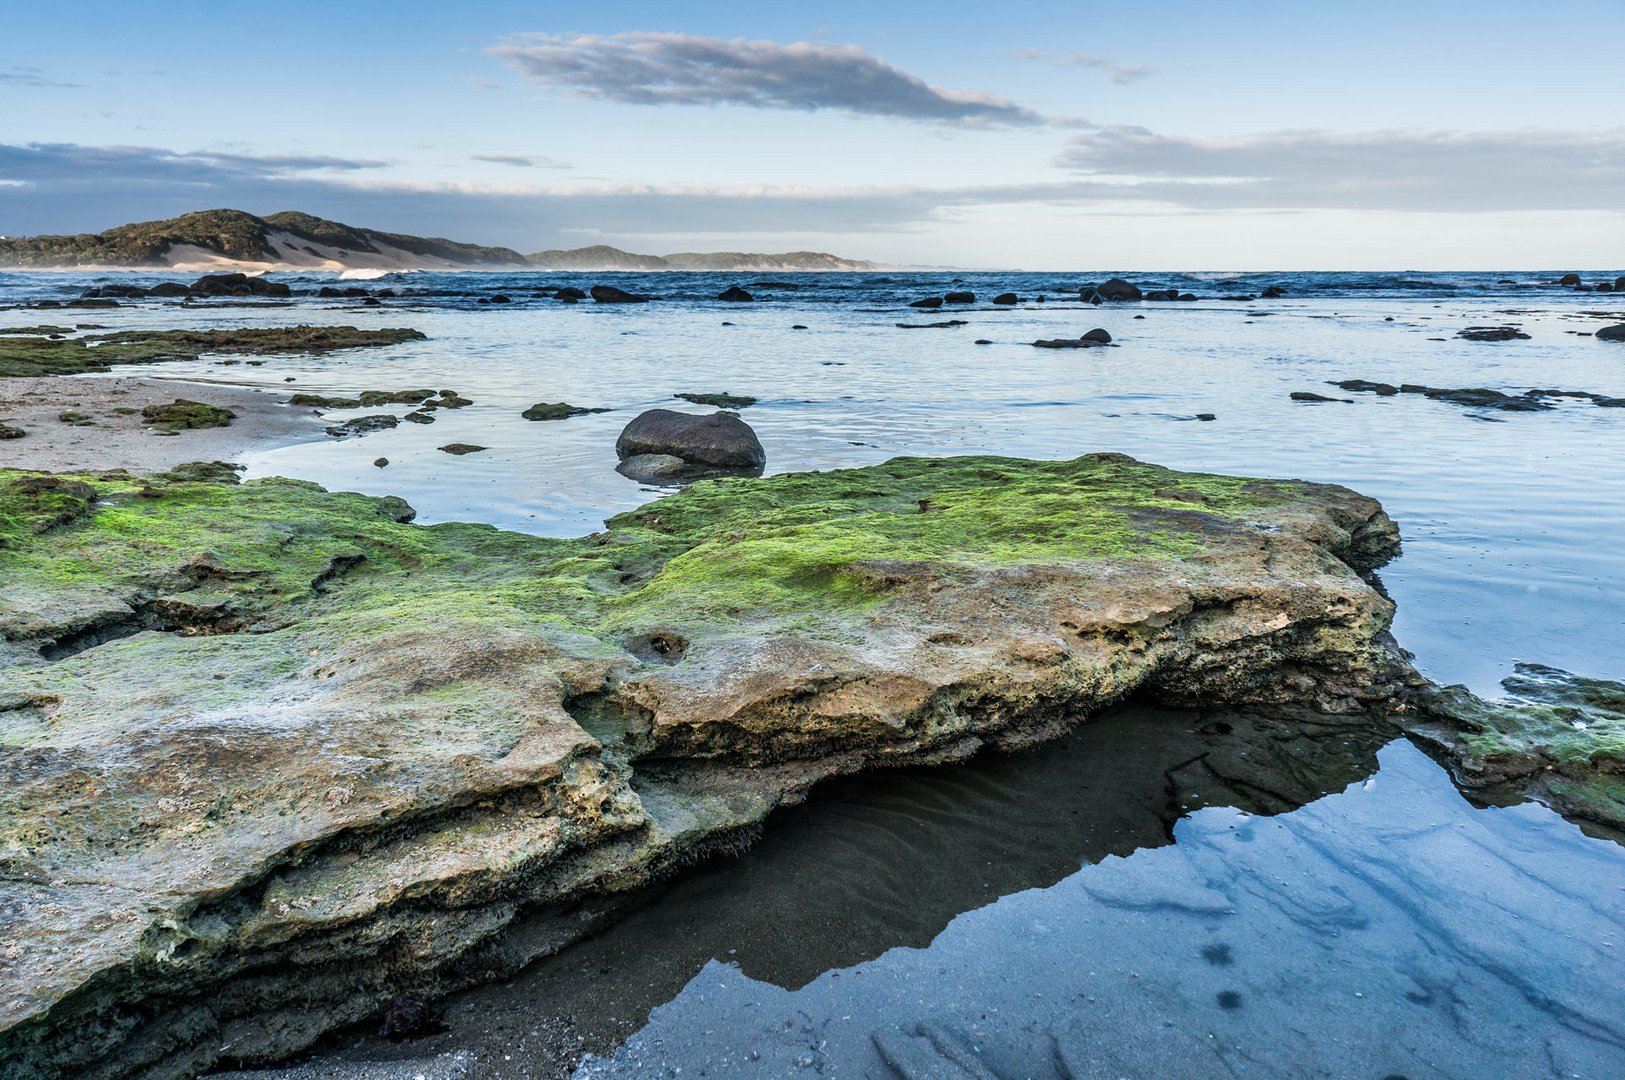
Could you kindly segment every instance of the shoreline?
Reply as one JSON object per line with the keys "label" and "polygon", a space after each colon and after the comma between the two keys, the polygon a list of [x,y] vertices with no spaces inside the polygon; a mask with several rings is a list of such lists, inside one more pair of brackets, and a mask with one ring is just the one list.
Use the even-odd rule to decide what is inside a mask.
{"label": "shoreline", "polygon": [[[150,376],[92,376],[14,377],[0,380],[0,422],[26,431],[23,437],[0,441],[0,466],[42,472],[127,470],[133,473],[159,472],[190,461],[234,461],[248,451],[321,440],[324,425],[317,413],[285,405],[286,395],[278,391]],[[236,415],[227,427],[186,429],[172,435],[160,435],[142,422],[141,409],[149,405],[167,404],[177,399],[197,400],[232,410]],[[61,414],[81,413],[89,422],[62,421]]]}

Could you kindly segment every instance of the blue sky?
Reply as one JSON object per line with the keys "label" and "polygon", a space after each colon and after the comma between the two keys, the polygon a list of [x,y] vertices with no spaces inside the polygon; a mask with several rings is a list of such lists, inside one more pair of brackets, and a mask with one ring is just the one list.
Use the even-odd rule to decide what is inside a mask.
{"label": "blue sky", "polygon": [[819,5],[284,2],[259,6],[170,0],[160,9],[91,0],[61,11],[37,4],[8,11],[0,44],[0,233],[78,232],[218,205],[264,213],[295,207],[355,224],[533,249],[604,242],[643,251],[816,248],[887,262],[977,267],[1086,268],[1614,267],[1625,261],[1625,84],[1608,52],[1625,30],[1625,0],[1567,4],[1175,2],[1152,4],[824,3]]}

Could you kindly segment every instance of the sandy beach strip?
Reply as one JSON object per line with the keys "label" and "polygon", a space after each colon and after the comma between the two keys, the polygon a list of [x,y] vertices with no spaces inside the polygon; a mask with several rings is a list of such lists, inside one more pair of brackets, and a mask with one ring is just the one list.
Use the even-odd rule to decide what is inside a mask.
{"label": "sandy beach strip", "polygon": [[[107,470],[121,468],[137,473],[161,471],[187,461],[231,461],[249,451],[323,438],[323,423],[311,410],[288,407],[283,392],[147,377],[96,377],[29,377],[0,379],[0,424],[24,430],[24,437],[0,440],[0,467],[41,471]],[[182,430],[174,435],[161,435],[142,422],[141,410],[149,405],[170,403],[178,399],[204,402],[230,409],[237,414],[227,427]],[[63,413],[84,415],[88,422],[61,419]]]}

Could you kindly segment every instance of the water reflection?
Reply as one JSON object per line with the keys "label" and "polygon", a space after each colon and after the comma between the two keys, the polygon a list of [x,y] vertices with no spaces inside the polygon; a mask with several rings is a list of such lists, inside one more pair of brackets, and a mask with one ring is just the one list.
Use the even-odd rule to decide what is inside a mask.
{"label": "water reflection", "polygon": [[1200,713],[1135,707],[1097,718],[1062,740],[1022,754],[988,756],[963,765],[879,773],[825,784],[806,805],[776,815],[761,842],[742,856],[713,863],[675,883],[658,901],[605,932],[505,982],[457,995],[446,1008],[450,1031],[407,1048],[366,1039],[335,1044],[349,1060],[428,1055],[459,1047],[480,1055],[474,1076],[546,1077],[545,1052],[526,1047],[566,1021],[582,1047],[606,1052],[716,961],[726,962],[743,977],[789,990],[815,985],[825,973],[863,963],[899,947],[927,948],[957,916],[1014,893],[1055,885],[1087,864],[1169,844],[1178,819],[1205,806],[1238,806],[1258,815],[1284,812],[1371,775],[1388,734],[1319,717],[1295,721],[1229,713]]}

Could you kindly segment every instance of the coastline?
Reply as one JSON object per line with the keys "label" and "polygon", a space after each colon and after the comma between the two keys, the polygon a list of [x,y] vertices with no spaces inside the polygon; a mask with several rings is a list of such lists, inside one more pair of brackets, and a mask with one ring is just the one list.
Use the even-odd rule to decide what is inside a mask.
{"label": "coastline", "polygon": [[[248,451],[321,439],[323,423],[313,411],[288,407],[279,392],[159,377],[51,376],[0,379],[0,422],[25,430],[25,436],[0,442],[0,466],[34,471],[127,470],[137,473],[161,471],[189,461],[234,460]],[[173,402],[177,398],[202,401],[232,410],[236,415],[227,427],[186,429],[170,436],[160,435],[142,422],[141,408]],[[64,413],[84,414],[90,423],[60,420]]]}

